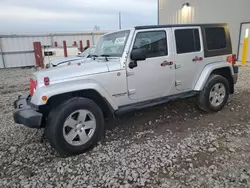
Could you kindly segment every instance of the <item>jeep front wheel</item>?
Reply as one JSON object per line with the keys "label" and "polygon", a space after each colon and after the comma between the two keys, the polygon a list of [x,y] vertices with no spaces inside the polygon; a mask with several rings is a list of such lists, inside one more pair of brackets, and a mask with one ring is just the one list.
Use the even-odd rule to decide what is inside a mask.
{"label": "jeep front wheel", "polygon": [[217,112],[221,110],[224,107],[228,100],[229,96],[229,84],[228,80],[224,77],[220,75],[211,75],[208,80],[204,88],[199,94],[197,98],[197,101],[199,108],[205,111],[210,112]]}
{"label": "jeep front wheel", "polygon": [[85,98],[79,98],[78,97],[70,99],[51,111],[48,118],[47,125],[45,128],[45,133],[48,139],[52,146],[59,152],[63,154],[70,155],[78,154],[82,153],[91,147],[95,144],[100,140],[104,133],[104,120],[102,112],[98,105],[93,101],[89,99]]}

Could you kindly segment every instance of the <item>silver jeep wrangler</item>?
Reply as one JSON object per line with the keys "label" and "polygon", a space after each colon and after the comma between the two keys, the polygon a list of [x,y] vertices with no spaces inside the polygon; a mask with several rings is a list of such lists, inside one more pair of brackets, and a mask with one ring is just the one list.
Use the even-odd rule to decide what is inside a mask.
{"label": "silver jeep wrangler", "polygon": [[199,24],[195,25],[166,25],[142,26],[103,35],[98,42],[91,61],[84,62],[35,72],[30,79],[30,90],[29,94],[21,96],[14,102],[15,110],[13,115],[15,122],[33,128],[45,128],[45,135],[53,147],[60,153],[70,155],[82,153],[99,141],[104,134],[105,126],[104,120],[108,118],[117,117],[130,111],[136,110],[181,98],[196,97],[198,106],[203,110],[209,112],[216,112],[221,110],[227,102],[229,95],[234,93],[234,85],[237,81],[238,68],[235,64],[236,56],[232,53],[232,49],[229,31],[227,24]]}

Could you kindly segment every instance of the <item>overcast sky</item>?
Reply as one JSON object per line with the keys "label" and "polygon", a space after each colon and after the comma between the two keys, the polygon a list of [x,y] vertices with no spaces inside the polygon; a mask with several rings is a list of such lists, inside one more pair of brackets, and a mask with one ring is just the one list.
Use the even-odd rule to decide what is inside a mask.
{"label": "overcast sky", "polygon": [[20,33],[43,32],[68,31],[92,30],[96,24],[103,30],[111,30],[118,29],[118,18],[119,10],[122,14],[122,27],[125,28],[131,27],[136,25],[155,24],[157,23],[157,0],[0,0],[0,33]]}

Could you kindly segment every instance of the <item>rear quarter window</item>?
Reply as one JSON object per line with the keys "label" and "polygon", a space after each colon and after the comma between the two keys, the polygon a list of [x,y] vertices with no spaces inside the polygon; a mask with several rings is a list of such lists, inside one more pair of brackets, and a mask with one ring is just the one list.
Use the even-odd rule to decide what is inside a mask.
{"label": "rear quarter window", "polygon": [[227,24],[205,24],[201,26],[202,31],[202,35],[204,48],[204,55],[205,59],[207,57],[223,56],[227,55],[232,54],[232,47],[230,34],[229,29]]}
{"label": "rear quarter window", "polygon": [[225,29],[222,27],[212,27],[210,28],[206,28],[205,31],[206,38],[207,44],[207,48],[208,50],[212,50],[225,49],[227,44],[226,37]]}

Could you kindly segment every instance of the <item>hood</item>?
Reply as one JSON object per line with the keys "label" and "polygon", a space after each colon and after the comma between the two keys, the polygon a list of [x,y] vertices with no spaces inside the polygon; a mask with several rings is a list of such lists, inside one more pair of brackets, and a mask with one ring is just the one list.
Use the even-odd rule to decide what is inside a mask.
{"label": "hood", "polygon": [[74,61],[83,60],[86,58],[84,57],[72,57],[68,58],[63,58],[57,59],[51,62],[52,65],[56,66],[62,63],[66,63],[70,61],[70,62]]}
{"label": "hood", "polygon": [[121,69],[120,62],[120,61],[115,60],[117,61],[111,60],[113,61],[106,61],[102,60],[96,61],[93,60],[78,64],[70,64],[72,65],[54,67],[53,69],[43,69],[33,74],[36,78],[38,82],[39,86],[44,84],[44,77],[49,77],[51,84],[59,82],[61,82],[61,80],[73,80],[78,78],[81,77],[94,74],[98,74]]}

